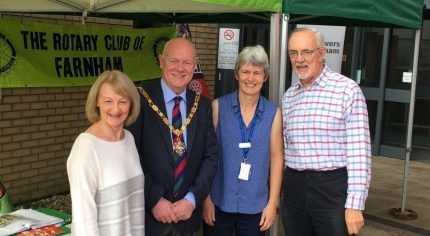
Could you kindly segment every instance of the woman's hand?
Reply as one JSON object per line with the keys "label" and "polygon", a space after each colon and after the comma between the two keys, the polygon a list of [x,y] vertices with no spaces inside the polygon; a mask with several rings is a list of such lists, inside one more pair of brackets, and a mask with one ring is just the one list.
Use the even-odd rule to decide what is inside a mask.
{"label": "woman's hand", "polygon": [[260,231],[265,231],[269,229],[274,222],[276,218],[277,214],[277,207],[273,205],[269,205],[269,203],[264,209],[262,213],[261,219],[259,224],[260,226]]}

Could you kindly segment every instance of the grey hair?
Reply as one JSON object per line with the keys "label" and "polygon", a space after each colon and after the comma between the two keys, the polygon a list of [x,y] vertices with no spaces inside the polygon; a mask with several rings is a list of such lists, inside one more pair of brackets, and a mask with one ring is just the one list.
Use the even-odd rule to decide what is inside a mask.
{"label": "grey hair", "polygon": [[314,32],[315,36],[317,40],[318,47],[321,48],[325,48],[325,40],[323,34],[319,31],[314,28],[310,27],[301,27],[299,28],[295,28],[292,32],[290,36],[290,39],[292,35],[297,32],[310,31]]}
{"label": "grey hair", "polygon": [[256,46],[248,46],[242,49],[237,58],[236,61],[234,72],[237,77],[238,75],[239,70],[241,66],[241,65],[245,64],[258,65],[263,66],[264,70],[264,74],[266,78],[268,77],[269,73],[269,60],[267,54],[265,50],[262,46],[258,45],[254,45]]}

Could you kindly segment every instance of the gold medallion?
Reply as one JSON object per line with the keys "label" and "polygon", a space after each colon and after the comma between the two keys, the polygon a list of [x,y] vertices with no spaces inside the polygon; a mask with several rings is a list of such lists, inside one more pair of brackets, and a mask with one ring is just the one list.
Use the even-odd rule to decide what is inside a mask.
{"label": "gold medallion", "polygon": [[176,137],[176,142],[173,143],[173,148],[176,154],[178,154],[178,156],[182,156],[184,153],[186,148],[185,143],[181,141],[180,137]]}

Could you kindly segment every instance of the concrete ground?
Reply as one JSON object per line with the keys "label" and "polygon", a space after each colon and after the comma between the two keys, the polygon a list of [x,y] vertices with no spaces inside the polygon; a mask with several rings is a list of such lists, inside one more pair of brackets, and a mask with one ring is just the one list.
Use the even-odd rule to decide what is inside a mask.
{"label": "concrete ground", "polygon": [[[403,229],[407,232],[413,232],[417,234],[401,234],[401,231],[392,231],[390,235],[430,235],[430,163],[414,161],[410,161],[408,172],[406,198],[405,208],[417,212],[418,218],[414,220],[404,220],[396,219],[388,213],[391,208],[400,208],[402,201],[403,184],[405,161],[397,159],[377,156],[372,158],[372,180],[365,212],[369,222],[379,222],[375,225],[380,224],[394,228]],[[373,234],[359,234],[362,235],[375,235]]]}

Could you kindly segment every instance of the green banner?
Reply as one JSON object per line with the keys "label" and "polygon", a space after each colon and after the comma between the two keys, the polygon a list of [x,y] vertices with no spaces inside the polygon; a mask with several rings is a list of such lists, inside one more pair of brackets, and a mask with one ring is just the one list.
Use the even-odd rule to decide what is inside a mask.
{"label": "green banner", "polygon": [[280,12],[282,7],[282,1],[280,0],[192,0],[198,2],[202,2],[216,4],[221,4],[229,6],[234,6],[243,8],[247,8],[254,9],[257,11],[263,11]]}
{"label": "green banner", "polygon": [[140,29],[136,29],[114,26],[64,25],[0,20],[0,88],[23,87],[54,87],[91,85],[94,80],[105,70],[117,69],[127,73],[132,80],[145,80],[160,77],[161,73],[158,62],[157,57],[162,51],[164,45],[170,38],[175,37],[175,27]]}

